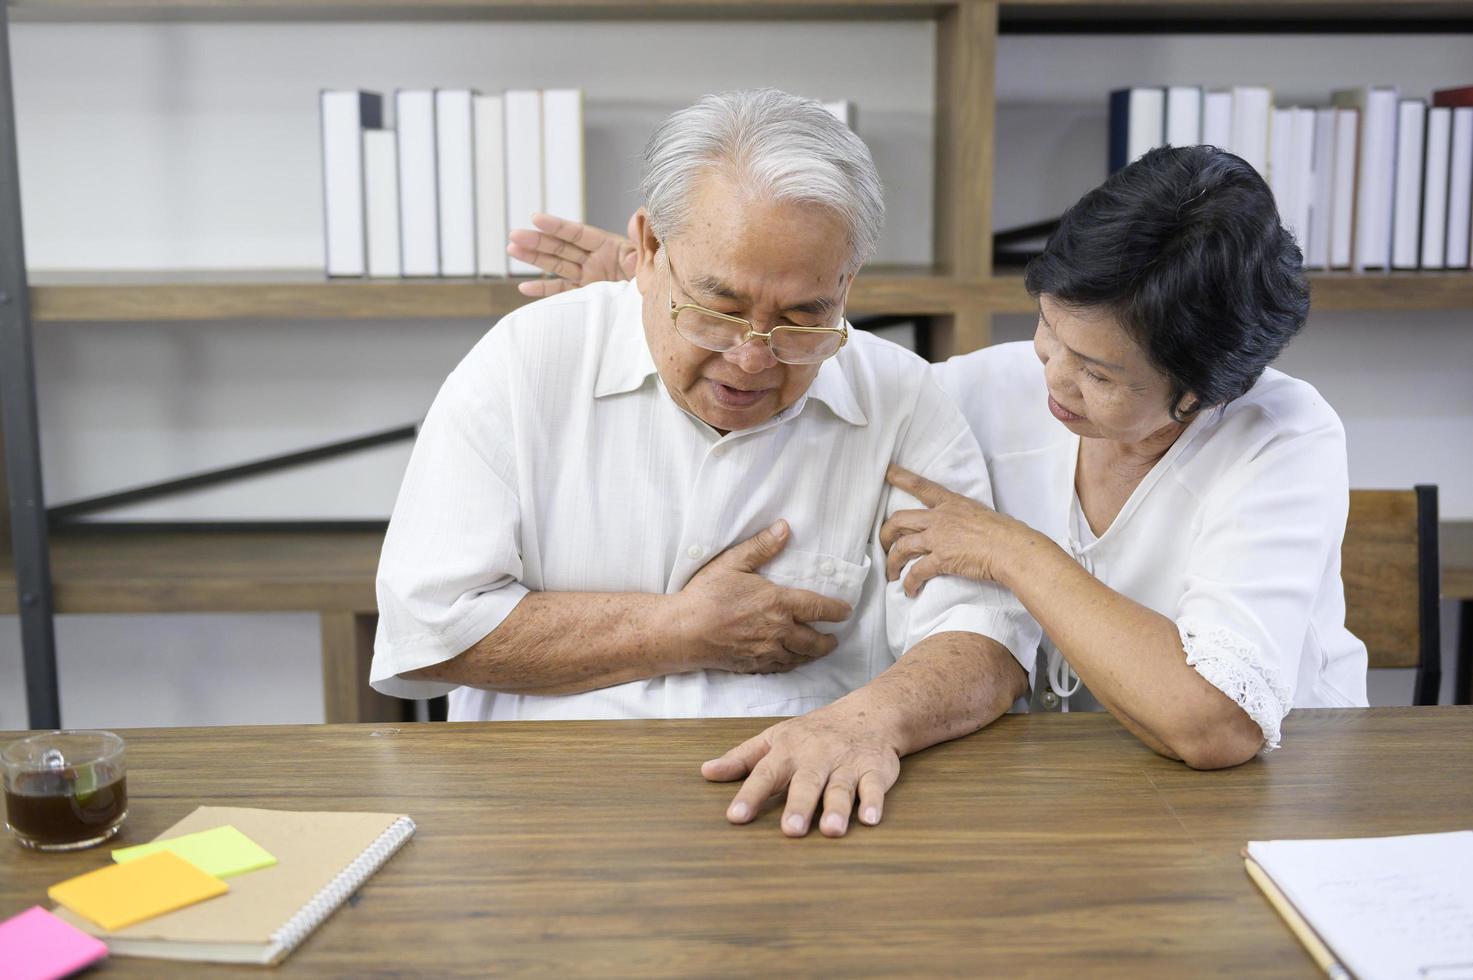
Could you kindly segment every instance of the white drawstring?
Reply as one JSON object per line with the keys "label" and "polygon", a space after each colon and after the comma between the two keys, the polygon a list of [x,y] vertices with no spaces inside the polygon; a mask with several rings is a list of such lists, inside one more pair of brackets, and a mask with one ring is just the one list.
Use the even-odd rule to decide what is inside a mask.
{"label": "white drawstring", "polygon": [[1048,652],[1046,670],[1049,687],[1060,700],[1060,712],[1069,712],[1069,698],[1079,691],[1082,684],[1078,676],[1059,651],[1051,648]]}
{"label": "white drawstring", "polygon": [[[1049,687],[1059,699],[1060,711],[1066,713],[1070,710],[1069,699],[1081,689],[1082,682],[1072,667],[1057,649],[1050,645],[1047,654],[1046,674]],[[1069,545],[1071,555],[1089,574],[1093,575],[1093,562],[1081,543],[1070,536]]]}

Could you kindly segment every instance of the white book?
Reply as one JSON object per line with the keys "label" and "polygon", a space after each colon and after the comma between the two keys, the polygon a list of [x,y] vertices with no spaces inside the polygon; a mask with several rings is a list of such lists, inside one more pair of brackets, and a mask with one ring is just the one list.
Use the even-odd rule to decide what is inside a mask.
{"label": "white book", "polygon": [[440,275],[438,183],[436,152],[434,92],[430,90],[398,90],[396,94],[396,130],[398,137],[400,196],[401,260],[402,275],[410,277],[435,276]]}
{"label": "white book", "polygon": [[354,90],[325,90],[320,93],[320,115],[323,173],[325,267],[328,276],[364,276],[367,270],[366,208],[363,167],[363,132],[378,129],[382,126],[382,96],[376,93]]}
{"label": "white book", "polygon": [[1165,143],[1170,146],[1181,147],[1197,145],[1202,142],[1202,116],[1204,95],[1201,87],[1191,86],[1173,86],[1166,90]]}
{"label": "white book", "polygon": [[584,127],[583,118],[583,94],[581,90],[544,90],[542,94],[543,136],[543,211],[580,222],[585,221],[586,211]]}
{"label": "white book", "polygon": [[392,130],[364,130],[363,144],[367,223],[367,274],[372,277],[398,277],[402,275],[398,191],[398,174],[396,136]]}
{"label": "white book", "polygon": [[1427,104],[1424,100],[1405,99],[1398,106],[1397,151],[1394,167],[1395,189],[1392,222],[1392,267],[1398,269],[1414,269],[1418,267],[1421,232],[1423,160]]}
{"label": "white book", "polygon": [[1311,168],[1312,191],[1310,195],[1310,211],[1307,249],[1305,255],[1307,268],[1327,269],[1329,264],[1335,153],[1335,127],[1337,110],[1332,108],[1314,110],[1314,135]]}
{"label": "white book", "polygon": [[1111,92],[1110,149],[1109,170],[1114,172],[1135,161],[1150,150],[1163,144],[1165,123],[1165,90],[1160,88],[1132,88]]}
{"label": "white book", "polygon": [[1231,150],[1232,128],[1232,93],[1227,91],[1209,91],[1204,94],[1203,99],[1201,143],[1222,149]]}
{"label": "white book", "polygon": [[857,133],[857,106],[852,100],[840,100],[838,101],[826,102],[822,105],[831,114],[844,123],[852,130]]}
{"label": "white book", "polygon": [[505,141],[504,102],[502,95],[476,95],[473,102],[475,145],[475,180],[477,255],[479,275],[504,277],[508,274],[506,200]]}
{"label": "white book", "polygon": [[1425,149],[1421,255],[1420,266],[1427,269],[1440,269],[1446,266],[1446,249],[1448,222],[1448,181],[1450,158],[1452,111],[1449,107],[1432,107],[1427,112]]}
{"label": "white book", "polygon": [[1291,229],[1303,252],[1307,247],[1311,231],[1312,200],[1315,191],[1314,176],[1314,149],[1316,134],[1316,114],[1313,109],[1295,108],[1293,114],[1291,165],[1294,170],[1293,211],[1291,217]]}
{"label": "white book", "polygon": [[1355,108],[1337,108],[1335,124],[1329,262],[1332,269],[1346,269],[1352,267],[1356,227],[1357,187],[1361,113]]}
{"label": "white book", "polygon": [[[544,211],[542,114],[541,93],[535,90],[513,90],[504,93],[507,199],[507,219],[509,228],[532,228],[532,214]],[[530,264],[511,258],[508,269],[512,275],[539,275],[541,270]]]}
{"label": "white book", "polygon": [[1385,268],[1390,265],[1398,100],[1398,93],[1395,87],[1371,86],[1333,92],[1332,99],[1335,105],[1360,110],[1353,264],[1356,269]]}
{"label": "white book", "polygon": [[473,93],[465,89],[435,90],[435,110],[441,276],[470,277],[477,273],[476,254]]}
{"label": "white book", "polygon": [[1272,91],[1266,87],[1252,86],[1239,86],[1232,89],[1232,124],[1229,149],[1250,164],[1264,177],[1268,178],[1270,117],[1272,106]]}
{"label": "white book", "polygon": [[1295,170],[1294,165],[1294,111],[1288,108],[1276,108],[1271,111],[1270,123],[1268,180],[1279,214],[1281,223],[1287,228],[1291,225],[1296,202]]}
{"label": "white book", "polygon": [[1367,980],[1387,978],[1467,978],[1473,952],[1473,830],[1442,833],[1329,840],[1251,841],[1246,849],[1249,873],[1276,906],[1280,897],[1300,917],[1349,975]]}
{"label": "white book", "polygon": [[1448,194],[1448,234],[1446,250],[1446,264],[1448,268],[1468,268],[1470,264],[1470,232],[1473,228],[1469,218],[1473,216],[1473,107],[1456,107],[1453,111]]}

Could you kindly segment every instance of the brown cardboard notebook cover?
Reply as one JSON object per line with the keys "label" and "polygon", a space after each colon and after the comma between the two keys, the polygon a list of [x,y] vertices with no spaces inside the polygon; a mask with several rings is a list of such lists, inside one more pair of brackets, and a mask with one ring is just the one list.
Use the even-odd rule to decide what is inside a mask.
{"label": "brown cardboard notebook cover", "polygon": [[382,865],[413,832],[413,821],[402,815],[380,813],[282,811],[226,807],[200,807],[157,838],[166,839],[230,824],[277,857],[277,865],[230,878],[228,894],[110,933],[60,907],[55,913],[84,931],[106,940],[113,954],[211,961],[273,963],[279,961]]}

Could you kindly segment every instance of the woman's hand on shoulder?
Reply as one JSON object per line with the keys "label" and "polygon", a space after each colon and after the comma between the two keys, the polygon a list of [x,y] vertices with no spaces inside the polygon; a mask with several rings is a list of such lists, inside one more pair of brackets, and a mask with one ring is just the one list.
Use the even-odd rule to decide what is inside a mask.
{"label": "woman's hand on shoulder", "polygon": [[902,584],[908,597],[918,595],[926,582],[939,575],[954,575],[977,581],[1004,581],[1008,558],[1027,536],[1038,536],[1023,523],[892,463],[885,477],[891,485],[910,494],[925,505],[925,509],[895,511],[883,525],[879,539],[887,552],[887,580],[896,581],[909,563],[914,561]]}
{"label": "woman's hand on shoulder", "polygon": [[542,297],[601,281],[620,281],[633,279],[637,258],[632,239],[593,226],[547,214],[535,214],[532,219],[535,229],[515,229],[510,232],[507,252],[511,257],[533,265],[558,278],[529,280],[518,284],[519,291],[526,296]]}

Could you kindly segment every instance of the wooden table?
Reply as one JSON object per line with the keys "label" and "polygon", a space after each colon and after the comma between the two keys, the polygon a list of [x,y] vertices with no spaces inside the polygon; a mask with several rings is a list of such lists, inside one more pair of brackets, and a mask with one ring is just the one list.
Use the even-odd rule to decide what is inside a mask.
{"label": "wooden table", "polygon": [[[1071,974],[1317,976],[1311,961],[1246,877],[1238,851],[1249,839],[1413,833],[1473,828],[1473,707],[1298,711],[1287,720],[1284,749],[1228,772],[1197,773],[1153,755],[1104,714],[1007,716],[989,730],[909,759],[879,828],[859,827],[842,840],[782,838],[772,809],[750,827],[731,827],[722,815],[733,789],[701,780],[697,766],[761,727],[751,720],[182,729],[127,732],[132,804],[122,843],[148,841],[200,804],[405,812],[420,826],[410,843],[280,968],[291,976],[670,975]],[[107,854],[37,855],[0,840],[0,918],[43,900],[46,885],[103,864]],[[202,965],[115,958],[98,972],[120,976],[195,976]],[[263,976],[256,967],[218,967],[218,971]]]}

